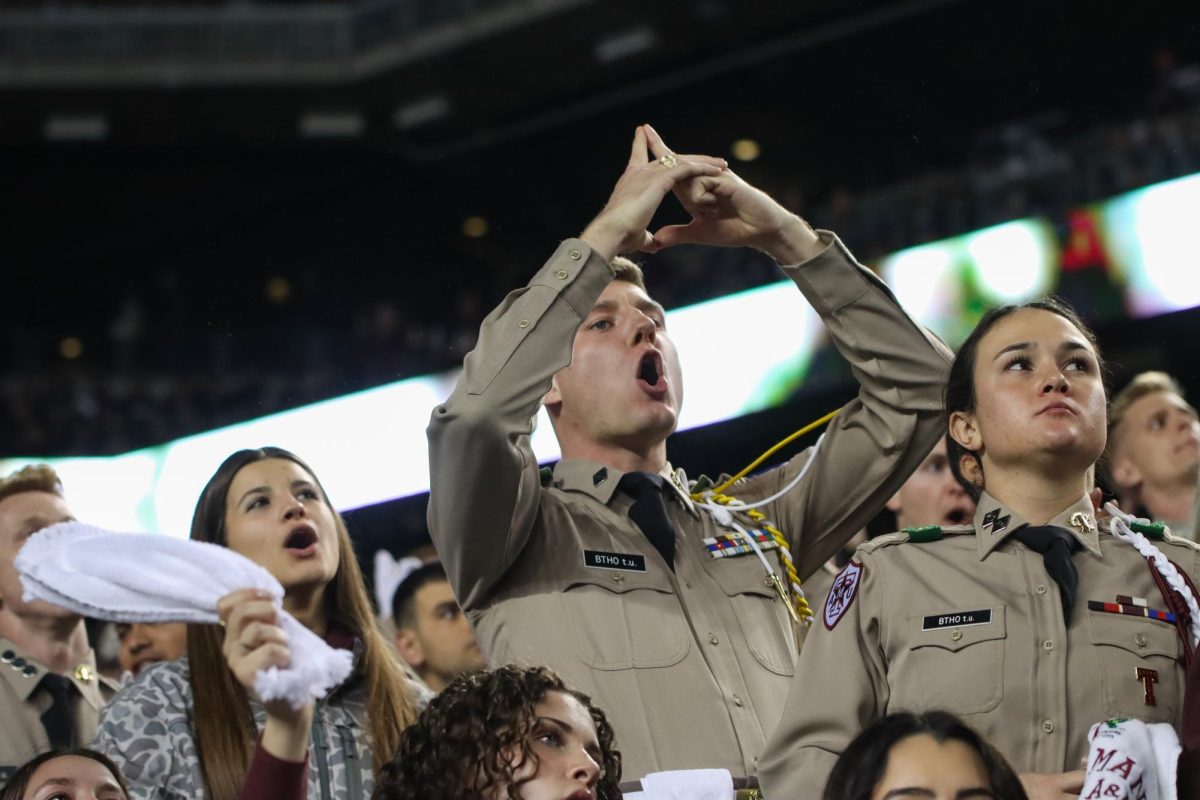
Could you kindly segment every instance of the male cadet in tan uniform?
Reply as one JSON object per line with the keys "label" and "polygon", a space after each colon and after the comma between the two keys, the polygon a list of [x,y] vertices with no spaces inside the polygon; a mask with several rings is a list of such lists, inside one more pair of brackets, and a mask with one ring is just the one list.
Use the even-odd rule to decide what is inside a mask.
{"label": "male cadet in tan uniform", "polygon": [[[880,508],[924,457],[940,433],[940,397],[950,358],[948,350],[909,318],[886,288],[829,233],[814,233],[803,221],[731,173],[711,166],[717,159],[672,155],[647,125],[636,132],[632,156],[608,203],[579,239],[567,239],[526,287],[513,293],[487,319],[450,400],[434,409],[429,429],[431,468],[430,529],[457,595],[473,623],[489,662],[547,664],[607,711],[616,733],[629,780],[661,769],[726,768],[738,778],[755,774],[765,739],[778,720],[798,648],[788,613],[755,554],[713,559],[703,539],[729,534],[690,501],[684,476],[667,463],[665,440],[675,427],[681,401],[680,364],[663,322],[664,313],[630,277],[614,281],[613,256],[688,241],[711,245],[756,247],[775,258],[817,311],[861,384],[860,392],[828,429],[813,468],[792,491],[763,510],[790,539],[799,575],[809,575]],[[646,497],[674,528],[658,546],[631,520],[625,475],[639,472],[663,479],[666,488]],[[564,457],[544,483],[528,438],[541,402],[546,402]],[[784,466],[736,485],[731,493],[744,500],[764,498],[788,484],[812,454],[807,450]],[[654,211],[673,188],[693,217],[691,224],[647,232]],[[714,343],[714,367],[737,379],[737,352],[750,342]],[[776,572],[782,569],[779,553],[763,546]]]}
{"label": "male cadet in tan uniform", "polygon": [[1193,538],[1194,507],[1200,500],[1200,421],[1195,408],[1184,398],[1182,388],[1174,378],[1164,372],[1152,371],[1138,374],[1114,396],[1110,407],[1108,443],[1105,464],[1108,478],[1122,508],[1136,515],[1167,523],[1176,533]]}
{"label": "male cadet in tan uniform", "polygon": [[[893,711],[942,709],[955,713],[994,744],[1018,772],[1068,781],[1088,751],[1087,733],[1092,724],[1118,716],[1181,726],[1185,683],[1183,636],[1145,558],[1097,524],[1092,499],[1084,497],[1047,523],[1070,532],[1082,547],[1072,560],[1079,578],[1069,624],[1065,626],[1060,592],[1049,577],[1043,555],[1018,542],[1018,534],[1029,522],[984,492],[971,525],[931,527],[879,537],[863,545],[834,585],[797,666],[812,678],[796,680],[763,762],[762,784],[766,798],[819,798],[837,756],[864,727]],[[1194,584],[1200,576],[1200,547],[1159,527],[1140,528]]]}
{"label": "male cadet in tan uniform", "polygon": [[23,589],[13,562],[23,543],[38,530],[73,517],[62,495],[62,486],[56,474],[46,465],[29,466],[0,480],[0,785],[6,782],[19,765],[53,745],[87,745],[93,739],[101,707],[115,692],[116,686],[96,673],[94,656],[87,639],[82,617],[41,601],[23,602]]}

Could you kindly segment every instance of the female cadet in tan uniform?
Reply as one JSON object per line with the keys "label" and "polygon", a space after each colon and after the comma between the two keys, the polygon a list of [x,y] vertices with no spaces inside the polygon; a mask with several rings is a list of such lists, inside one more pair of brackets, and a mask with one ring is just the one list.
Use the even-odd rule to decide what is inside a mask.
{"label": "female cadet in tan uniform", "polygon": [[[807,642],[781,719],[762,761],[761,780],[766,798],[818,798],[837,756],[860,729],[892,711],[941,708],[956,713],[994,743],[1021,774],[1032,799],[1076,797],[1084,773],[1077,771],[1087,751],[1086,732],[1093,723],[1116,716],[1181,725],[1185,667],[1194,650],[1181,595],[1169,589],[1134,547],[1109,535],[1107,521],[1097,525],[1091,498],[1092,470],[1106,443],[1106,401],[1101,362],[1094,337],[1070,309],[1052,300],[989,311],[957,353],[946,391],[950,461],[961,483],[979,501],[972,525],[912,529],[865,543],[837,580]],[[1139,526],[1193,583],[1199,566],[1197,546],[1152,526]]]}

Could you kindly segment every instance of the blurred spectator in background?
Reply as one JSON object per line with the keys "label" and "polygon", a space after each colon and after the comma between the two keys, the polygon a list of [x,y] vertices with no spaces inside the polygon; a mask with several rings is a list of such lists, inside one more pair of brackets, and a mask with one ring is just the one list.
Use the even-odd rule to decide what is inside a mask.
{"label": "blurred spectator in background", "polygon": [[946,442],[943,437],[914,473],[888,502],[886,508],[896,514],[896,530],[935,525],[944,526],[971,524],[975,509],[975,504],[955,479],[949,465]]}
{"label": "blurred spectator in background", "polygon": [[1151,371],[1138,374],[1114,396],[1110,408],[1106,463],[1109,481],[1121,507],[1136,515],[1167,523],[1176,534],[1190,538],[1194,536],[1192,516],[1200,477],[1200,422],[1195,408],[1185,400],[1181,386],[1173,377],[1163,372]]}
{"label": "blurred spectator in background", "polygon": [[440,692],[455,678],[462,674],[483,669],[486,663],[469,622],[461,610],[450,586],[444,568],[440,562],[430,562],[416,569],[397,588],[392,605],[393,622],[396,628],[395,642],[399,653],[433,691]]}
{"label": "blurred spectator in background", "polygon": [[[895,524],[886,526],[888,531],[933,525],[944,526],[970,524],[975,510],[975,504],[954,478],[949,466],[945,440],[942,439],[895,495],[888,502],[886,507],[895,517]],[[837,575],[848,562],[858,545],[870,537],[865,529],[851,539],[841,551],[805,582],[804,589],[810,602],[824,603],[829,589]]]}
{"label": "blurred spectator in background", "polygon": [[23,601],[23,588],[13,563],[24,542],[41,529],[74,518],[63,496],[63,485],[55,472],[46,465],[32,465],[0,479],[0,785],[7,781],[24,761],[52,746],[65,747],[90,742],[95,732],[101,707],[115,693],[116,685],[98,675],[93,651],[89,646],[83,617],[39,600]]}
{"label": "blurred spectator in background", "polygon": [[157,662],[174,660],[183,655],[186,650],[187,628],[185,623],[171,622],[154,624],[147,623],[119,624],[117,630],[121,645],[118,654],[118,660],[123,671],[135,677],[148,665]]}

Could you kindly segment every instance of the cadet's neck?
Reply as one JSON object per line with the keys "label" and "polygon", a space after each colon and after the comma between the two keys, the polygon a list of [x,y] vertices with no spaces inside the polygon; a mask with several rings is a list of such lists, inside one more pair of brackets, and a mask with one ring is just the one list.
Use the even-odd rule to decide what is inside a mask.
{"label": "cadet's neck", "polygon": [[658,474],[667,464],[665,439],[651,444],[626,446],[619,444],[589,441],[561,442],[563,460],[587,460],[624,472],[642,471]]}
{"label": "cadet's neck", "polygon": [[1141,503],[1155,520],[1163,520],[1175,525],[1187,522],[1191,516],[1197,489],[1195,481],[1188,483],[1183,483],[1159,486],[1142,485],[1141,490]]}
{"label": "cadet's neck", "polygon": [[1090,473],[1078,474],[1068,477],[1048,478],[1042,473],[1007,470],[996,470],[990,475],[985,467],[985,489],[993,497],[1025,519],[1032,525],[1044,525],[1075,503],[1091,489],[1088,483]]}
{"label": "cadet's neck", "polygon": [[77,616],[41,615],[18,616],[6,608],[0,608],[0,635],[13,643],[22,654],[37,660],[55,673],[66,674],[87,658],[89,647],[83,619]]}

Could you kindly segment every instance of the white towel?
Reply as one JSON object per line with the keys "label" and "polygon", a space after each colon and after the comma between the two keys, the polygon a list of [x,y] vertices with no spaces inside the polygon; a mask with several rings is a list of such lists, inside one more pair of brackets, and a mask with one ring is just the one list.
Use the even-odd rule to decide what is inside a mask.
{"label": "white towel", "polygon": [[630,792],[623,795],[624,800],[733,800],[735,793],[732,777],[729,771],[724,769],[695,769],[668,771],[653,773],[641,778],[642,790],[638,792]]}
{"label": "white towel", "polygon": [[292,658],[288,669],[268,668],[255,676],[255,691],[263,701],[286,700],[296,709],[325,694],[348,677],[354,664],[351,652],[333,648],[281,608],[284,589],[265,569],[226,547],[159,535],[114,533],[75,521],[54,525],[31,536],[14,561],[25,588],[25,600],[40,599],[90,617],[125,623],[178,621],[207,624],[218,623],[217,601],[228,593],[246,588],[269,591],[279,612],[279,626],[286,635]]}
{"label": "white towel", "polygon": [[1105,800],[1177,800],[1176,771],[1181,748],[1177,734],[1170,724],[1163,723],[1149,724],[1136,720],[1111,720],[1091,726],[1088,737],[1090,746],[1087,763],[1087,772],[1080,798],[1101,798]]}

